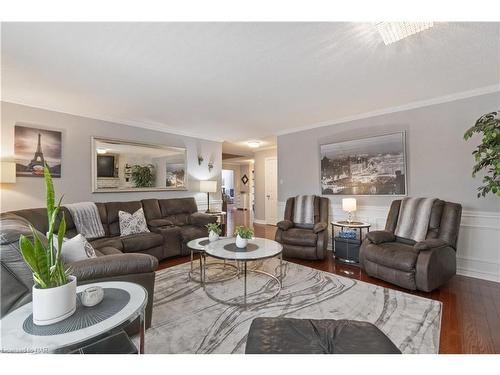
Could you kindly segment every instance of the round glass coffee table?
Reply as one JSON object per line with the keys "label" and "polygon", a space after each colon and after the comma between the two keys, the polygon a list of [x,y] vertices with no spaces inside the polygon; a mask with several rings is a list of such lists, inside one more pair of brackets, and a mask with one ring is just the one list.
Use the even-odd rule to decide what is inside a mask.
{"label": "round glass coffee table", "polygon": [[32,303],[28,303],[9,313],[0,320],[1,347],[0,351],[10,353],[65,353],[86,345],[125,327],[139,317],[140,322],[139,342],[139,353],[144,353],[145,325],[145,310],[147,303],[147,291],[141,286],[136,283],[115,281],[111,282],[101,282],[78,286],[77,293],[82,293],[87,287],[98,286],[104,288],[104,300],[94,307],[83,307],[77,295],[77,309],[73,315],[60,322],[45,326],[38,326],[33,323],[32,314]]}
{"label": "round glass coffee table", "polygon": [[[231,237],[218,240],[210,243],[205,246],[205,255],[219,259],[235,261],[239,263],[241,262],[243,266],[239,268],[239,276],[243,276],[243,302],[220,299],[214,295],[205,287],[205,291],[208,296],[215,301],[229,305],[244,306],[268,301],[274,298],[280,293],[282,286],[282,245],[275,241],[257,237],[249,240],[247,247],[242,249],[235,246],[235,238]],[[257,301],[247,301],[247,277],[248,273],[253,273],[267,277],[269,281],[274,282],[276,290],[269,297],[261,298]],[[275,275],[259,269],[251,269],[247,267],[247,262],[262,260],[275,257],[279,257],[279,274]],[[204,270],[207,266],[206,261],[204,263]]]}
{"label": "round glass coffee table", "polygon": [[[211,262],[206,264],[205,248],[210,242],[207,237],[203,237],[189,241],[186,245],[190,250],[190,270],[188,275],[190,280],[203,284],[224,281],[238,276],[239,273],[238,264],[234,265],[226,262]],[[198,272],[196,272],[197,267],[194,266],[194,253],[199,253],[199,263]],[[206,270],[208,268],[215,271],[215,274],[207,277]],[[226,272],[227,268],[231,268],[230,272]],[[206,267],[202,267],[205,262]],[[219,240],[226,238],[222,237]]]}

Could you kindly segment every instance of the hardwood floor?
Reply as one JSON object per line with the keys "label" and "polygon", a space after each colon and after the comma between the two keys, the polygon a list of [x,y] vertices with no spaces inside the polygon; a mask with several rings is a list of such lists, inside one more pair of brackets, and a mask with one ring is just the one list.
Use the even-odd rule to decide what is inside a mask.
{"label": "hardwood floor", "polygon": [[[409,291],[371,277],[355,266],[346,265],[338,262],[330,255],[327,259],[320,261],[311,261],[296,259],[285,259],[299,264],[328,272],[416,295],[437,300],[443,302],[443,309],[440,342],[440,353],[446,354],[479,353],[500,353],[500,283],[493,282],[462,276],[455,276],[449,283],[438,290],[430,293]],[[232,209],[228,214],[228,233],[232,233],[237,225],[252,226],[249,212]],[[254,224],[255,236],[273,239],[276,230],[274,226]],[[179,257],[162,261],[159,268],[165,268],[190,261],[188,257]]]}

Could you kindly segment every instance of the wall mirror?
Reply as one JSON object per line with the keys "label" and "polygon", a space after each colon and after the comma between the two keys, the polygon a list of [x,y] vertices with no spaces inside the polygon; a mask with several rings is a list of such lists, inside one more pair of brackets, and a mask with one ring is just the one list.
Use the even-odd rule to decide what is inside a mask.
{"label": "wall mirror", "polygon": [[186,149],[182,148],[111,139],[92,137],[92,170],[93,192],[121,192],[144,191],[182,190],[187,190],[187,172]]}

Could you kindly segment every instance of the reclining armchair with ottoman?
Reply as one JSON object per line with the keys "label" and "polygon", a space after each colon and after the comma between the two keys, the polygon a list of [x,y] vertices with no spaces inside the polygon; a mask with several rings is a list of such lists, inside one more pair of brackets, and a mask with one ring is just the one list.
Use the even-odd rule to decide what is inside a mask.
{"label": "reclining armchair with ottoman", "polygon": [[[460,204],[448,202],[437,199],[431,200],[423,198],[406,198],[402,200],[396,200],[392,202],[384,230],[369,232],[362,244],[360,250],[360,265],[369,276],[375,277],[407,289],[429,292],[440,287],[456,274],[456,250],[461,218],[462,208]],[[420,237],[401,236],[401,233],[415,233],[421,231]],[[427,215],[422,212],[427,210]]]}
{"label": "reclining armchair with ottoman", "polygon": [[329,237],[328,230],[329,208],[329,199],[317,196],[299,196],[289,198],[286,203],[285,211],[283,220],[277,223],[277,228],[275,240],[283,245],[283,254],[289,257],[307,259],[320,260],[325,259]]}

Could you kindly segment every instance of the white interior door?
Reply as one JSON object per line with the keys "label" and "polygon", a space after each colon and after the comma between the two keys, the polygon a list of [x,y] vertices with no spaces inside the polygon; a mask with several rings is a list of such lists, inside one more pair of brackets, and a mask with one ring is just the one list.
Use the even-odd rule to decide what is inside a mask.
{"label": "white interior door", "polygon": [[266,224],[270,224],[275,225],[277,222],[277,158],[266,158],[265,162],[265,218]]}

